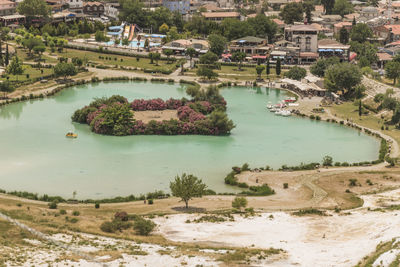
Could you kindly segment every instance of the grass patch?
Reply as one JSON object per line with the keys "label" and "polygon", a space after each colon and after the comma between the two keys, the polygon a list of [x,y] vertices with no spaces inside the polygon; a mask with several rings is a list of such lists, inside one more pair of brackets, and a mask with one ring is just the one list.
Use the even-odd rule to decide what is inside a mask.
{"label": "grass patch", "polygon": [[323,216],[327,216],[326,212],[324,211],[319,210],[314,208],[310,208],[308,209],[302,209],[298,211],[292,213],[292,215],[298,216],[315,215]]}

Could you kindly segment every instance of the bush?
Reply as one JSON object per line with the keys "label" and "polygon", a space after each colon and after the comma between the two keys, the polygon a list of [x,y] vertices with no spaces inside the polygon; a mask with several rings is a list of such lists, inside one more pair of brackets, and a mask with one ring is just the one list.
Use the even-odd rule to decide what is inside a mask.
{"label": "bush", "polygon": [[288,183],[284,183],[283,186],[284,189],[288,189]]}
{"label": "bush", "polygon": [[114,219],[117,220],[124,221],[128,221],[128,214],[124,211],[120,212],[116,212],[114,215]]}
{"label": "bush", "polygon": [[62,209],[59,211],[60,215],[64,215],[67,214],[66,210]]}
{"label": "bush", "polygon": [[137,234],[146,236],[150,234],[154,229],[156,225],[155,224],[155,223],[150,220],[142,219],[144,218],[137,218],[139,219],[135,220],[133,228],[136,232]]}
{"label": "bush", "polygon": [[103,222],[100,227],[100,228],[103,232],[110,233],[114,233],[115,231],[114,224],[111,222]]}
{"label": "bush", "polygon": [[326,156],[323,158],[323,162],[322,165],[325,166],[332,166],[333,162],[333,161],[332,157],[328,156]]}
{"label": "bush", "polygon": [[100,204],[99,203],[95,203],[95,209],[99,209],[100,208]]}
{"label": "bush", "polygon": [[154,204],[154,203],[153,199],[148,199],[148,204],[150,205]]}
{"label": "bush", "polygon": [[235,198],[232,202],[232,207],[238,209],[242,210],[241,209],[246,207],[248,203],[246,198],[242,197],[235,197]]}
{"label": "bush", "polygon": [[357,179],[349,179],[349,186],[351,186],[352,187],[357,185]]}
{"label": "bush", "polygon": [[77,223],[79,220],[77,218],[73,218],[68,221],[72,223]]}
{"label": "bush", "polygon": [[57,209],[57,203],[55,202],[52,202],[48,203],[49,210],[50,209]]}
{"label": "bush", "polygon": [[78,211],[73,211],[72,214],[74,216],[79,216],[80,214],[80,212]]}

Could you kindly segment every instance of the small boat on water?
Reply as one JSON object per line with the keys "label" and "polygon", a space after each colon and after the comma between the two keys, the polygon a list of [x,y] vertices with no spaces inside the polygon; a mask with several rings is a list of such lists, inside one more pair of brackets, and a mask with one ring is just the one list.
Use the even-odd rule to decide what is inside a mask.
{"label": "small boat on water", "polygon": [[66,135],[67,138],[77,138],[78,136],[78,135],[72,132],[68,132]]}
{"label": "small boat on water", "polygon": [[282,109],[278,110],[275,112],[275,115],[282,116],[286,117],[291,115],[291,112],[288,110],[280,110]]}
{"label": "small boat on water", "polygon": [[267,106],[268,109],[272,109],[274,106],[275,105],[269,104]]}
{"label": "small boat on water", "polygon": [[289,103],[288,106],[290,106],[294,107],[295,105],[295,107],[299,106],[299,103]]}
{"label": "small boat on water", "polygon": [[296,101],[296,98],[294,97],[289,97],[285,99],[284,102],[288,103],[292,103]]}

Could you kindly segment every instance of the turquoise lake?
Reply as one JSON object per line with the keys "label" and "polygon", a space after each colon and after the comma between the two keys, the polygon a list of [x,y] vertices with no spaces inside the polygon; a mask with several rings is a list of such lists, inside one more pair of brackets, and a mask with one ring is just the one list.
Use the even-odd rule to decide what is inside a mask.
{"label": "turquoise lake", "polygon": [[[144,193],[156,190],[169,191],[169,183],[176,175],[184,172],[191,173],[201,178],[210,188],[220,192],[232,191],[231,187],[224,185],[223,180],[232,167],[247,162],[252,167],[270,166],[276,169],[284,164],[295,165],[305,162],[320,162],[325,155],[331,155],[335,161],[357,162],[376,159],[378,155],[379,140],[354,130],[335,124],[294,117],[280,117],[269,112],[265,107],[268,102],[274,103],[286,97],[286,92],[263,88],[259,89],[229,88],[221,91],[228,104],[228,114],[237,126],[230,136],[217,137],[213,136],[136,136],[118,137],[97,135],[90,131],[89,126],[72,123],[71,116],[75,110],[89,104],[94,98],[119,94],[127,97],[129,101],[138,98],[149,99],[159,97],[163,99],[185,97],[185,88],[179,85],[148,83],[119,82],[117,83],[103,83],[79,86],[65,90],[53,97],[41,100],[11,104],[0,108],[0,188],[7,190],[19,190],[71,197],[73,191],[77,191],[77,198],[100,198]],[[69,139],[64,136],[70,129],[79,135],[77,139]]]}

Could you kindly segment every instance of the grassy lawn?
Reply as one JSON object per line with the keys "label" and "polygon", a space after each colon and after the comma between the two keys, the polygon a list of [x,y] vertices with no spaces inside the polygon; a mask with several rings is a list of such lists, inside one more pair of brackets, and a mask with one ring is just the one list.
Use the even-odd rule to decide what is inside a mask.
{"label": "grassy lawn", "polygon": [[[43,75],[39,69],[33,68],[29,65],[23,65],[23,67],[24,71],[22,75],[9,75],[9,81],[24,81],[28,80],[27,76],[25,75],[29,74],[29,78],[31,79],[35,78],[49,75],[53,74],[53,70],[48,68],[42,68],[43,72]],[[7,79],[5,77],[1,77],[0,80],[1,80],[3,81]]]}
{"label": "grassy lawn", "polygon": [[[73,49],[67,48],[62,53],[56,52],[52,54],[63,57],[67,57],[71,58],[74,57],[85,58],[91,63],[103,65],[115,66],[115,65],[134,68],[149,69],[155,70],[158,69],[162,69],[174,71],[176,68],[176,63],[167,63],[167,61],[159,60],[158,66],[154,64],[150,64],[150,59],[146,58],[140,58],[138,62],[135,57],[124,56],[109,54],[80,50]],[[111,58],[111,60],[105,59],[106,58]]]}
{"label": "grassy lawn", "polygon": [[[19,48],[15,51],[17,51],[17,56],[22,60],[26,62],[34,62],[38,57],[37,55],[33,55],[33,57],[28,55],[27,51],[21,48]],[[57,59],[44,55],[41,56],[41,57],[43,61],[40,62],[44,64],[49,63],[56,63],[58,62]]]}
{"label": "grassy lawn", "polygon": [[[242,67],[240,71],[239,71],[237,66],[221,66],[221,70],[215,70],[221,78],[229,78],[233,80],[243,81],[246,80],[255,80],[258,76],[255,67]],[[275,68],[270,68],[270,74],[268,78],[273,79],[277,78],[275,70]],[[196,73],[197,69],[193,69],[187,72],[191,75],[196,75]],[[266,70],[264,70],[261,75],[261,78],[266,79],[267,79]],[[284,70],[282,70],[283,74]]]}
{"label": "grassy lawn", "polygon": [[383,119],[382,119],[371,111],[368,115],[364,115],[359,118],[358,111],[358,106],[356,106],[351,102],[347,102],[340,105],[335,105],[329,108],[333,114],[344,119],[342,120],[351,119],[355,123],[373,129],[378,130],[387,135],[392,137],[400,144],[400,131],[394,128],[394,126],[390,126],[388,130],[381,130],[383,123]]}

